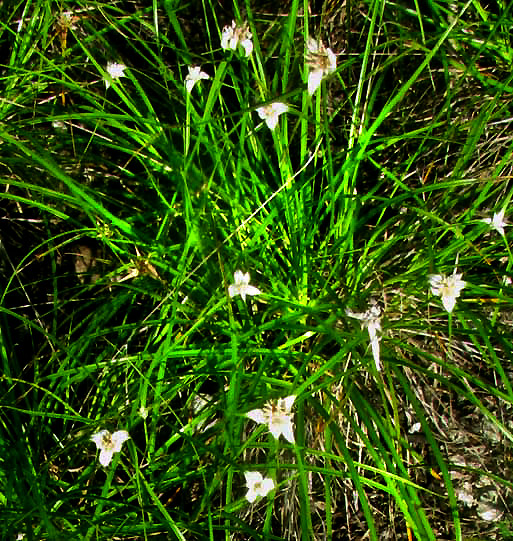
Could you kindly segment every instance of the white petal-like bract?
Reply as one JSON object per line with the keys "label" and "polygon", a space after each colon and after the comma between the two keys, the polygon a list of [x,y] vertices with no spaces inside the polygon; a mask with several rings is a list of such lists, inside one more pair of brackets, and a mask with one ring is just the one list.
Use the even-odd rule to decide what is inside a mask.
{"label": "white petal-like bract", "polygon": [[190,93],[198,81],[202,80],[206,80],[210,78],[210,77],[207,73],[203,72],[199,66],[189,66],[188,68],[189,72],[185,79],[185,84],[187,93]]}
{"label": "white petal-like bract", "polygon": [[279,117],[282,114],[288,111],[288,106],[281,102],[275,102],[268,105],[257,108],[257,112],[260,118],[264,120],[271,131],[275,129],[278,123]]}
{"label": "white petal-like bract", "polygon": [[368,332],[370,341],[371,348],[375,365],[378,372],[381,371],[380,352],[378,331],[381,332],[381,309],[375,300],[372,300],[367,311],[360,313],[354,313],[347,307],[345,311],[347,316],[360,320],[362,328],[366,328]]}
{"label": "white petal-like bract", "polygon": [[336,55],[330,48],[326,48],[322,42],[309,38],[307,42],[307,52],[306,61],[309,68],[308,81],[308,91],[309,95],[313,95],[320,85],[323,78],[336,70],[336,66],[337,60]]}
{"label": "white petal-like bract", "polygon": [[234,283],[228,286],[228,290],[229,296],[233,297],[239,294],[244,301],[245,301],[247,295],[254,296],[259,294],[262,292],[257,288],[249,284],[250,277],[249,273],[244,273],[238,269],[234,274]]}
{"label": "white petal-like bract", "polygon": [[285,398],[269,402],[261,409],[250,410],[246,415],[254,421],[260,424],[267,424],[270,432],[276,440],[282,435],[290,443],[295,443],[294,428],[291,409],[296,398],[295,394]]}
{"label": "white petal-like bract", "polygon": [[107,89],[111,86],[112,81],[125,76],[124,72],[126,69],[126,65],[119,63],[108,62],[106,69],[106,76],[104,77],[104,81]]}
{"label": "white petal-like bract", "polygon": [[494,213],[493,218],[484,218],[482,221],[488,224],[500,234],[503,236],[505,235],[504,227],[510,225],[504,221],[505,209],[503,209],[497,213]]}
{"label": "white petal-like bract", "polygon": [[100,451],[100,455],[99,459],[102,466],[107,467],[111,462],[113,454],[121,451],[122,444],[131,437],[126,430],[117,431],[111,434],[108,430],[102,430],[92,435],[91,439]]}
{"label": "white petal-like bract", "polygon": [[324,73],[322,69],[311,70],[308,76],[308,91],[309,95],[313,95],[319,87],[324,76]]}
{"label": "white petal-like bract", "polygon": [[460,295],[466,284],[462,279],[462,273],[457,274],[455,269],[452,275],[448,276],[443,274],[439,275],[430,275],[429,280],[432,294],[441,297],[443,306],[447,312],[451,313],[456,305],[456,300]]}
{"label": "white petal-like bract", "polygon": [[246,496],[246,498],[251,504],[255,501],[257,497],[265,497],[268,493],[274,489],[274,483],[272,479],[268,478],[264,478],[260,472],[246,472],[244,473],[246,480],[246,485],[248,489]]}
{"label": "white petal-like bract", "polygon": [[262,409],[257,409],[249,411],[249,412],[245,415],[254,421],[260,424],[263,424],[267,422],[267,417]]}

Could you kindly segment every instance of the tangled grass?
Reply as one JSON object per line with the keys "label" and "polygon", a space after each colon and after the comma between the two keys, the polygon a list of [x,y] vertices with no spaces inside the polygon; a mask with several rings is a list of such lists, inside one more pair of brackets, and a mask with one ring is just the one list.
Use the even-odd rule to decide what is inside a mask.
{"label": "tangled grass", "polygon": [[[0,534],[3,539],[353,540],[507,539],[512,536],[512,260],[508,219],[512,188],[512,6],[506,2],[327,2],[289,1],[285,7],[256,2],[117,2],[34,0],[0,5],[0,129],[2,190],[0,348],[2,367],[0,405]],[[456,273],[464,286],[442,282]]]}

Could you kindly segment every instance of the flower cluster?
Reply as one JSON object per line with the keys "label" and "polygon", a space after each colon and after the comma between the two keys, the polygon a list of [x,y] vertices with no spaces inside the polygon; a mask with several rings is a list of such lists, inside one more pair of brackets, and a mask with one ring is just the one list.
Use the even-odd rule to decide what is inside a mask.
{"label": "flower cluster", "polygon": [[[306,64],[308,68],[308,94],[313,95],[320,85],[322,80],[336,70],[337,60],[335,53],[322,42],[309,38],[306,44]],[[221,49],[237,51],[240,47],[244,52],[244,56],[249,57],[254,50],[252,35],[246,23],[238,24],[233,19],[231,24],[224,26],[221,36]],[[271,131],[275,129],[278,123],[279,116],[289,110],[288,104],[277,101],[266,105],[260,106],[256,110],[260,118],[264,121]],[[190,66],[188,74],[185,79],[185,85],[187,93],[191,92],[198,81],[207,79],[211,77],[197,66]]]}
{"label": "flower cluster", "polygon": [[221,39],[221,46],[223,50],[236,50],[238,46],[242,47],[244,50],[246,58],[250,56],[253,50],[252,34],[249,31],[248,27],[244,24],[240,26],[233,20],[231,26],[226,25],[223,29]]}
{"label": "flower cluster", "polygon": [[[382,311],[376,300],[372,299],[368,309],[363,312],[354,312],[347,307],[345,311],[346,315],[361,321],[362,328],[366,328],[368,332],[374,361],[377,371],[381,371],[380,348],[379,342],[381,330],[381,319]],[[456,267],[451,275],[447,276],[443,274],[433,275],[429,275],[429,282],[432,295],[441,297],[442,303],[445,309],[448,313],[452,312],[456,304],[456,300],[460,295],[466,284],[462,279],[462,274],[457,272]]]}
{"label": "flower cluster", "polygon": [[[295,441],[291,409],[295,400],[295,394],[284,398],[270,402],[261,409],[255,409],[250,411],[245,415],[257,423],[267,425],[272,435],[277,439],[282,435],[289,442],[293,444]],[[274,489],[274,484],[273,480],[269,478],[265,478],[258,472],[245,472],[246,484],[248,490],[245,498],[251,503],[255,501],[257,497],[265,497],[270,491]],[[244,301],[247,295],[257,295],[261,293],[259,289],[249,283],[250,279],[249,273],[244,273],[238,269],[234,274],[234,283],[229,286],[228,291],[231,298],[239,294]]]}
{"label": "flower cluster", "polygon": [[[247,417],[260,424],[266,424],[274,438],[279,439],[281,434],[291,444],[295,444],[294,431],[291,409],[296,398],[295,394],[288,397],[269,402],[261,409],[252,410],[247,413]],[[246,472],[245,474],[248,491],[245,498],[251,503],[259,496],[264,497],[274,488],[274,483],[272,479],[268,478],[263,478],[259,472]]]}

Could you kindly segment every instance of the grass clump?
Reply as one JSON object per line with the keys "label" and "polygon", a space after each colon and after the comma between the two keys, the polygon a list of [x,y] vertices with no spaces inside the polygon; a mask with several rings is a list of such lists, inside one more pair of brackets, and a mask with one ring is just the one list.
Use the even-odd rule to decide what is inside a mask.
{"label": "grass clump", "polygon": [[347,3],[292,1],[282,8],[254,3],[175,2],[65,3],[35,1],[1,8],[0,124],[2,201],[1,394],[0,533],[5,539],[363,539],[501,539],[511,535],[512,484],[511,253],[509,245],[511,76],[510,7],[505,3]]}

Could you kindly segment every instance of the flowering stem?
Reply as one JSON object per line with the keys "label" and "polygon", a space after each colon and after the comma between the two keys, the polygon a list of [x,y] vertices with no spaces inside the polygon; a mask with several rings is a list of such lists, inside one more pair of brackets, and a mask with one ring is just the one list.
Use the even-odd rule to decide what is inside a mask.
{"label": "flowering stem", "polygon": [[[491,324],[492,328],[495,327],[497,318],[500,310],[500,297],[502,297],[503,289],[503,284],[502,282],[499,291],[499,298],[496,300],[498,301],[493,313],[491,320]],[[508,263],[506,269],[506,276],[509,274],[513,260],[513,256],[510,249],[509,245],[505,236],[502,236],[508,252]]]}
{"label": "flowering stem", "polygon": [[[270,456],[275,458],[274,459],[275,464],[274,468],[269,469],[268,474],[273,480],[275,485],[275,490],[277,487],[277,471],[279,471],[279,451],[280,445],[279,440],[274,438],[273,436],[269,435],[268,441],[270,442]],[[273,514],[274,502],[274,498],[268,498],[268,501],[266,509],[266,516],[263,530],[264,534],[264,539],[269,539],[272,527],[271,523]]]}
{"label": "flowering stem", "polygon": [[[104,504],[108,501],[108,497],[111,487],[116,468],[114,463],[114,467],[110,467],[107,471],[107,477],[102,488],[101,494],[98,499],[98,503],[95,510],[92,522],[93,526],[91,526],[84,537],[85,541],[89,541],[92,537],[96,531],[96,521],[101,515],[103,511]],[[113,461],[118,460],[114,456]]]}
{"label": "flowering stem", "polygon": [[[230,509],[233,480],[233,469],[229,467],[226,482],[226,495],[225,499],[226,503],[226,508]],[[226,523],[225,537],[226,541],[230,541],[230,536],[229,532],[231,531],[229,519],[226,519],[225,525]]]}
{"label": "flowering stem", "polygon": [[453,313],[449,311],[448,317],[449,315],[449,322],[448,320],[449,330],[449,337],[448,350],[449,360],[453,361],[453,354],[451,345],[452,343],[452,321]]}
{"label": "flowering stem", "polygon": [[186,118],[184,138],[184,157],[188,156],[190,144],[190,114],[191,100],[190,95],[187,91],[186,96]]}
{"label": "flowering stem", "polygon": [[[227,395],[227,419],[232,426],[228,426],[227,435],[228,437],[225,446],[225,452],[228,456],[235,448],[237,437],[240,439],[240,421],[238,421],[237,408],[241,375],[240,373],[243,368],[243,364],[242,360],[238,360],[238,339],[233,320],[233,314],[231,314],[232,320],[231,354],[232,354],[233,367],[231,375],[229,389]],[[225,499],[227,508],[229,508],[232,498],[233,468],[228,468]],[[226,520],[226,540],[230,541],[230,521]]]}
{"label": "flowering stem", "polygon": [[300,519],[302,535],[302,539],[314,539],[315,537],[313,530],[311,518],[310,499],[308,481],[309,474],[305,465],[304,453],[305,441],[304,403],[301,401],[296,404],[296,443],[295,448],[299,479],[299,497],[301,509],[300,515]]}

